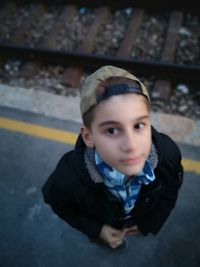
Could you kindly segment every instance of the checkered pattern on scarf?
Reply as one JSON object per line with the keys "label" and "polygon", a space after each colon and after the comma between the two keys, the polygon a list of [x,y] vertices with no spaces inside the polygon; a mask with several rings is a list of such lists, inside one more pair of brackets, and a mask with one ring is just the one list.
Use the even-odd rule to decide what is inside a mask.
{"label": "checkered pattern on scarf", "polygon": [[128,214],[133,208],[138,197],[142,184],[146,185],[154,181],[155,177],[153,170],[148,160],[146,160],[144,167],[142,171],[136,175],[132,176],[134,177],[127,182],[126,183],[126,178],[124,174],[118,171],[107,164],[103,161],[97,152],[96,150],[95,153],[95,162],[98,170],[102,176],[103,178],[104,183],[110,192],[115,196],[122,202],[124,209],[125,214]]}

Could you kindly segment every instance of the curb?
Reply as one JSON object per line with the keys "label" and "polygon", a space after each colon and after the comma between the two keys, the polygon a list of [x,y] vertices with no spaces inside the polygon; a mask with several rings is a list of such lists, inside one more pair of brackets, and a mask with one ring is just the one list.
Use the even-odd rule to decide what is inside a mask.
{"label": "curb", "polygon": [[[69,97],[57,95],[41,91],[37,91],[33,89],[27,89],[0,84],[0,106],[18,109],[21,110],[43,115],[48,117],[60,119],[75,122],[81,124],[81,117],[79,109],[80,98],[77,95],[76,97],[70,96]],[[159,113],[152,112],[152,124],[157,130],[167,134],[175,141],[180,143],[193,145],[196,146],[200,146],[200,120],[193,120],[185,117],[174,115]]]}

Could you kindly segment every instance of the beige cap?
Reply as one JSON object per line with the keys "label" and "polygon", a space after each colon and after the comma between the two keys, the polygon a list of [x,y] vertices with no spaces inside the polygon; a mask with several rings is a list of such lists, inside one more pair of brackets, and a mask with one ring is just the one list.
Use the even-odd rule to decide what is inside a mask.
{"label": "beige cap", "polygon": [[122,77],[131,79],[139,83],[141,87],[141,91],[144,96],[146,96],[150,103],[150,100],[148,92],[144,84],[136,77],[127,71],[121,68],[116,67],[109,65],[108,66],[104,66],[99,69],[87,77],[83,85],[81,92],[81,100],[80,105],[81,113],[82,115],[87,112],[90,108],[97,104],[96,88],[98,87],[101,82],[107,80],[108,78],[115,77]]}

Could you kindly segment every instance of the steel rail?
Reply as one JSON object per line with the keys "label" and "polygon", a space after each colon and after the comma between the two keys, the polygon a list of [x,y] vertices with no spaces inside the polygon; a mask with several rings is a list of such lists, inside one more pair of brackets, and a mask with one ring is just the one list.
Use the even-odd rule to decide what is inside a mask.
{"label": "steel rail", "polygon": [[8,59],[18,59],[30,61],[38,61],[54,65],[59,64],[63,66],[84,66],[84,68],[93,70],[100,67],[104,65],[113,65],[126,68],[134,71],[134,73],[138,75],[151,76],[153,75],[156,79],[158,78],[167,79],[184,82],[195,82],[200,81],[200,65],[182,65],[170,63],[150,61],[135,60],[131,58],[104,56],[95,54],[91,54],[76,52],[78,53],[73,52],[61,51],[39,48],[33,48],[22,46],[6,45],[0,44],[0,57],[5,60]]}
{"label": "steel rail", "polygon": [[[154,0],[150,1],[142,0],[126,0],[120,1],[112,0],[106,1],[108,0],[100,0],[96,1],[92,0],[68,0],[67,4],[73,4],[77,6],[93,7],[104,6],[109,6],[115,8],[131,7],[146,8],[156,10],[163,10],[161,9],[169,10],[176,9],[189,12],[189,11],[193,11],[197,13],[200,13],[198,6],[198,1],[194,0],[190,0],[190,3],[178,0],[168,1],[158,1]],[[66,1],[66,0],[54,0],[56,1],[50,0],[13,0],[13,2],[15,2],[19,4],[24,4],[36,2],[47,4],[55,4],[57,5],[62,4],[66,4]],[[6,3],[6,0],[1,0],[1,3]]]}

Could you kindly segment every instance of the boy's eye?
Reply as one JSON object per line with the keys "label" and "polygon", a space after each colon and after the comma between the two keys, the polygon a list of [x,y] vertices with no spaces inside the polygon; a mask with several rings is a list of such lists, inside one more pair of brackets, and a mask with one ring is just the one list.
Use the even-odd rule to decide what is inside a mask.
{"label": "boy's eye", "polygon": [[136,129],[143,129],[145,125],[143,124],[145,123],[138,123],[133,127]]}
{"label": "boy's eye", "polygon": [[107,133],[109,133],[111,135],[115,135],[119,133],[119,130],[116,128],[109,128],[108,130],[107,128]]}

